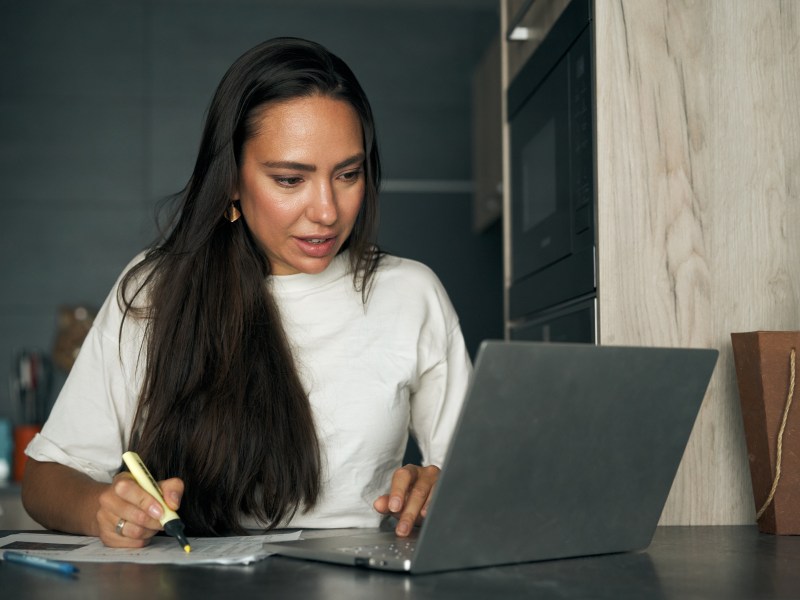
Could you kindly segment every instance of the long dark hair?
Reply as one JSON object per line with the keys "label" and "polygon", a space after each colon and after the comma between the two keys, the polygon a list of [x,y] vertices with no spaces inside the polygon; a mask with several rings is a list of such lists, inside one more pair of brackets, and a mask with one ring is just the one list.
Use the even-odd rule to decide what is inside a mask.
{"label": "long dark hair", "polygon": [[270,273],[270,263],[242,219],[231,224],[223,216],[236,185],[243,144],[256,133],[259,110],[268,103],[320,94],[348,102],[358,114],[364,132],[366,194],[352,233],[342,249],[348,248],[354,285],[365,300],[380,254],[375,243],[380,164],[371,107],[355,76],[343,61],[318,44],[295,38],[277,38],[260,44],[237,59],[220,82],[210,106],[194,170],[186,188],[176,195],[176,210],[164,235],[122,279],[119,298],[127,318],[141,318],[145,326],[146,368],[129,446],[140,453],[157,479],[180,476],[186,485],[180,512],[191,534],[243,533],[241,515],[249,515],[273,527],[316,504],[321,488],[320,450],[308,397],[302,387],[276,305],[264,281]]}

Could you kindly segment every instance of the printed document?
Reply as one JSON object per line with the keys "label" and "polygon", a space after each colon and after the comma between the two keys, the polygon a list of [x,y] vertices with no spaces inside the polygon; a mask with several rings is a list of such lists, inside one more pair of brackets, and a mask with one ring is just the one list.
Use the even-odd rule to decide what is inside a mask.
{"label": "printed document", "polygon": [[231,537],[190,537],[191,553],[186,553],[173,537],[159,535],[152,538],[150,544],[142,548],[132,549],[108,548],[96,537],[52,534],[19,533],[0,538],[0,558],[4,550],[12,550],[46,558],[70,562],[127,562],[145,564],[178,564],[182,565],[235,564],[247,564],[261,560],[273,553],[263,550],[263,543],[300,539],[300,530],[295,532]]}

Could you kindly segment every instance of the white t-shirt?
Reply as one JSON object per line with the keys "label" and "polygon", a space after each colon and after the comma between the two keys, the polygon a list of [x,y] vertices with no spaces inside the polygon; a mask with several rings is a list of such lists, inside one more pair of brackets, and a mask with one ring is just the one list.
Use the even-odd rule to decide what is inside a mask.
{"label": "white t-shirt", "polygon": [[[322,453],[322,493],[315,508],[306,513],[299,511],[288,526],[310,528],[377,526],[381,517],[371,506],[375,498],[388,492],[393,471],[401,464],[409,430],[414,434],[426,464],[442,465],[471,374],[471,366],[456,315],[444,289],[432,271],[418,262],[386,255],[378,268],[366,305],[354,287],[346,254],[341,254],[322,274],[278,276],[267,279],[280,311],[302,381],[309,396]],[[121,467],[121,453],[128,448],[130,431],[138,400],[144,368],[141,327],[125,325],[121,348],[119,337],[121,314],[115,285],[101,309],[45,426],[25,451],[35,460],[61,463],[108,483]]]}

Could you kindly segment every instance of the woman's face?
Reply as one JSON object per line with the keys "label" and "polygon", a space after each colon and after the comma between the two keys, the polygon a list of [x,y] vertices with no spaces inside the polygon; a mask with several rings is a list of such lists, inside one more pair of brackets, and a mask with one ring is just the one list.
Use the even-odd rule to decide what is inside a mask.
{"label": "woman's face", "polygon": [[363,200],[365,190],[364,171],[365,157],[361,125],[357,114],[349,103],[325,96],[317,95],[270,104],[261,110],[257,133],[243,144],[238,186],[232,198],[239,200],[245,222],[267,255],[273,275],[287,275],[301,273],[315,274],[325,270],[351,233]]}

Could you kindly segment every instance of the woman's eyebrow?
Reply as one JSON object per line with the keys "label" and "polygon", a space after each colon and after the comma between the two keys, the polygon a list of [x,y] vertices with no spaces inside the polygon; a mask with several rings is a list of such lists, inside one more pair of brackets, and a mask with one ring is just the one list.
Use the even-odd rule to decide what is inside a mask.
{"label": "woman's eyebrow", "polygon": [[[265,167],[274,168],[279,168],[304,171],[309,172],[313,172],[317,170],[315,165],[292,161],[268,161],[263,163]],[[335,171],[353,164],[363,161],[365,157],[363,152],[354,155],[338,163],[334,167]]]}
{"label": "woman's eyebrow", "polygon": [[285,169],[307,171],[311,172],[316,171],[316,167],[313,165],[291,161],[268,161],[263,163],[264,166],[272,168],[281,168]]}
{"label": "woman's eyebrow", "polygon": [[345,167],[352,165],[356,163],[363,162],[365,158],[365,153],[361,152],[350,157],[346,159],[335,165],[334,170],[338,170]]}

